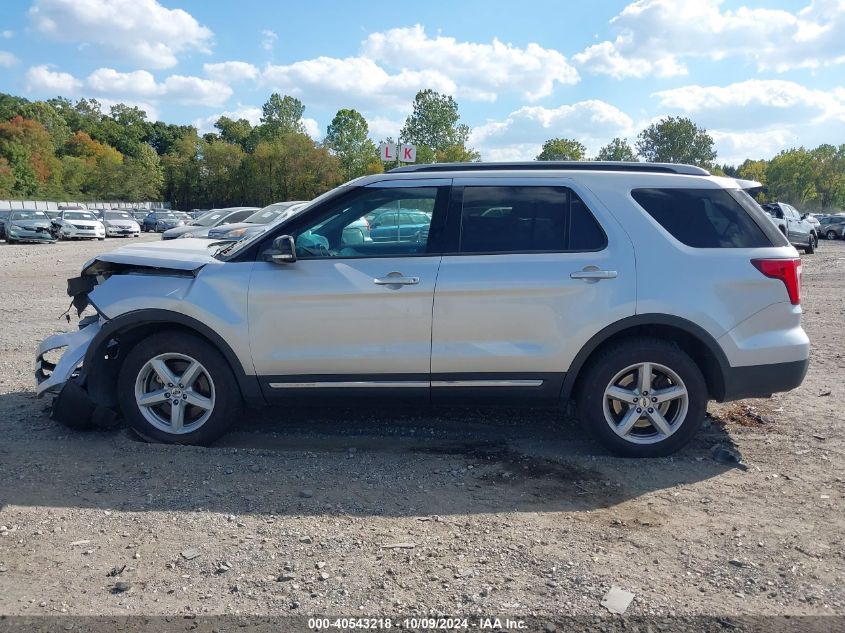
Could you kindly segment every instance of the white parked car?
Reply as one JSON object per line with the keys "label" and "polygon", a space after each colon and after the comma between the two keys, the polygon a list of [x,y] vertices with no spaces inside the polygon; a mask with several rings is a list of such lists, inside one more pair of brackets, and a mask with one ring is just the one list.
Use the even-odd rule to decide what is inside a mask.
{"label": "white parked car", "polygon": [[61,210],[58,215],[52,222],[58,239],[94,239],[105,240],[106,230],[104,225],[93,212],[83,209]]}
{"label": "white parked car", "polygon": [[128,211],[116,210],[105,210],[102,215],[102,222],[105,227],[107,237],[139,237],[140,233],[140,225]]}

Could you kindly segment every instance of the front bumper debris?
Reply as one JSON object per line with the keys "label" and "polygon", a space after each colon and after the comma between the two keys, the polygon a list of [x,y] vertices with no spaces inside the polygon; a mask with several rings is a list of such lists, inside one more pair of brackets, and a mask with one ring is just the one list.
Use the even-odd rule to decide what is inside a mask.
{"label": "front bumper debris", "polygon": [[[62,388],[73,376],[80,366],[87,350],[92,340],[101,329],[102,321],[98,319],[88,324],[77,331],[53,335],[44,340],[38,348],[35,365],[36,396],[40,397],[48,393],[58,393]],[[45,353],[62,348],[66,348],[61,357],[55,364],[45,359]]]}

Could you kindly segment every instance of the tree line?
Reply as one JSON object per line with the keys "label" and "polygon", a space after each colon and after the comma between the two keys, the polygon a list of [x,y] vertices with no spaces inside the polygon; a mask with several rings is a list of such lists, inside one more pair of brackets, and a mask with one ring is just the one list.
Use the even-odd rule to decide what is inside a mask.
{"label": "tree line", "polygon": [[[122,104],[112,105],[106,113],[96,100],[56,98],[40,102],[0,93],[0,198],[166,200],[178,209],[205,208],[246,204],[260,206],[281,200],[310,199],[351,178],[384,171],[364,115],[353,109],[341,109],[334,116],[321,143],[306,134],[303,122],[306,106],[295,97],[273,93],[263,105],[259,124],[253,125],[247,119],[218,118],[214,132],[200,134],[194,126],[148,121],[144,110]],[[770,160],[747,160],[739,165],[718,164],[714,140],[707,131],[685,117],[665,117],[640,132],[633,146],[624,138],[614,138],[592,158],[604,160],[686,163],[708,167],[713,173],[756,180],[767,186],[760,198],[782,200],[807,209],[842,209],[845,205],[845,144],[785,150]],[[418,92],[397,140],[417,145],[417,163],[479,161],[480,155],[469,146],[470,128],[461,121],[458,104],[453,97],[428,90]],[[576,138],[551,138],[544,143],[536,160],[588,160],[586,147]]]}

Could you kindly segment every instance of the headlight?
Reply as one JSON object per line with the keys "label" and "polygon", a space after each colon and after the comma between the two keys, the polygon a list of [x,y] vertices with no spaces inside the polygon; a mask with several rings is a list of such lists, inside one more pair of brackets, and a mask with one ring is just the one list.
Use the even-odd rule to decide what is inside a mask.
{"label": "headlight", "polygon": [[22,226],[14,224],[10,224],[9,229],[13,231],[17,231],[26,230]]}
{"label": "headlight", "polygon": [[194,236],[194,234],[190,232],[186,233],[184,233],[179,236],[180,239],[185,238],[193,238]]}
{"label": "headlight", "polygon": [[231,238],[242,237],[246,232],[247,228],[241,228],[237,229],[233,229],[225,233],[222,237]]}

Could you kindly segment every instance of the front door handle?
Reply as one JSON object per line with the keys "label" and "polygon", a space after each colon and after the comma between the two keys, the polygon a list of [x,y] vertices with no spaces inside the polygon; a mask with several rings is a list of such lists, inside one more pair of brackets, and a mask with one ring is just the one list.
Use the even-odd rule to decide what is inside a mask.
{"label": "front door handle", "polygon": [[594,267],[589,267],[583,270],[574,272],[570,274],[570,279],[596,280],[594,281],[617,278],[618,274],[617,271],[611,270],[600,270]]}
{"label": "front door handle", "polygon": [[420,277],[407,277],[399,272],[393,271],[382,277],[373,279],[373,283],[377,285],[393,286],[410,285],[415,285],[419,283]]}

